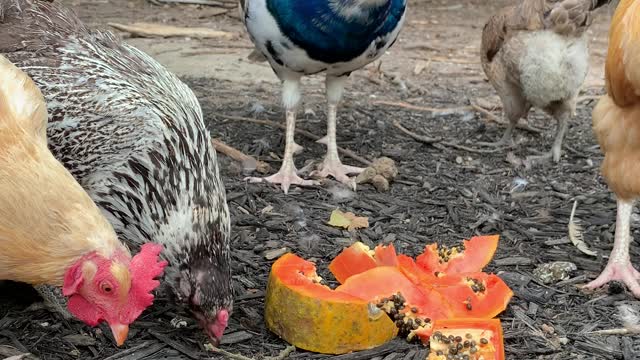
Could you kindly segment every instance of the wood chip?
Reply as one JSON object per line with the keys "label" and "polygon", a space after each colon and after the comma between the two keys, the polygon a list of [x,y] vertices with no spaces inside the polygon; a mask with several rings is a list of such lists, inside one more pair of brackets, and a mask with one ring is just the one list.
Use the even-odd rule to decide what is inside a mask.
{"label": "wood chip", "polygon": [[269,260],[273,260],[280,257],[281,256],[288,252],[288,250],[285,246],[285,248],[282,248],[270,250],[266,251],[264,254],[265,259]]}
{"label": "wood chip", "polygon": [[96,341],[95,339],[87,335],[77,334],[71,334],[73,335],[68,335],[63,337],[63,339],[73,345],[78,346],[91,346],[95,345]]}
{"label": "wood chip", "polygon": [[232,333],[228,334],[224,334],[224,335],[220,343],[222,345],[228,345],[242,342],[250,339],[254,336],[253,335],[246,331],[239,331]]}

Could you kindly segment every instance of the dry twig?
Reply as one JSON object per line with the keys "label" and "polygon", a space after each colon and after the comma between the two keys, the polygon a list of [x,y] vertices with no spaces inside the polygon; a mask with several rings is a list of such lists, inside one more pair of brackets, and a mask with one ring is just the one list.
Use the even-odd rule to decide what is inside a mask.
{"label": "dry twig", "polygon": [[206,349],[209,351],[219,354],[224,355],[226,358],[234,360],[256,360],[253,358],[246,357],[244,356],[239,354],[235,354],[219,348],[212,346],[213,345],[207,346],[205,345]]}
{"label": "dry twig", "polygon": [[270,171],[270,165],[263,161],[258,160],[253,157],[249,155],[245,154],[239,150],[232,147],[217,139],[212,139],[212,142],[215,148],[218,152],[222,153],[239,162],[248,170],[255,170],[260,173],[265,174]]}
{"label": "dry twig", "polygon": [[399,120],[395,119],[392,124],[402,132],[414,139],[420,142],[427,144],[432,144],[437,142],[441,142],[442,138],[427,137],[422,135],[417,134],[407,129],[400,124]]}
{"label": "dry twig", "polygon": [[405,108],[411,110],[422,111],[426,111],[430,112],[434,115],[439,115],[444,116],[456,113],[463,112],[467,112],[473,109],[471,106],[467,106],[450,108],[445,108],[441,109],[430,107],[423,107],[414,105],[404,102],[399,102],[385,101],[382,100],[378,101],[374,101],[373,104],[376,105],[385,105]]}
{"label": "dry twig", "polygon": [[108,25],[122,31],[130,33],[137,36],[146,37],[183,37],[206,38],[221,38],[230,39],[234,37],[234,34],[229,32],[213,30],[208,28],[198,27],[189,28],[172,26],[162,24],[139,22],[128,25],[110,22]]}
{"label": "dry twig", "polygon": [[[251,118],[237,116],[233,116],[217,113],[212,114],[229,120],[247,122],[275,127],[282,129],[286,129],[285,125],[273,121],[267,120],[262,120]],[[368,166],[372,164],[372,162],[365,158],[358,155],[352,151],[338,146],[338,151],[344,155],[349,157],[363,164]],[[322,138],[308,131],[300,129],[296,129],[295,132],[300,134],[315,141],[316,141]]]}

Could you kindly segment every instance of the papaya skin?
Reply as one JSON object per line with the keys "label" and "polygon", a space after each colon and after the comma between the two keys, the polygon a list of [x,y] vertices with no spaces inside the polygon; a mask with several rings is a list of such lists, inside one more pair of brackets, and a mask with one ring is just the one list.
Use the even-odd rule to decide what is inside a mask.
{"label": "papaya skin", "polygon": [[317,278],[314,265],[292,254],[285,254],[273,264],[268,282],[265,303],[265,319],[268,328],[287,342],[301,349],[326,354],[339,354],[368,349],[384,344],[395,337],[398,330],[393,321],[382,311],[362,300],[352,296],[338,293],[312,280]]}

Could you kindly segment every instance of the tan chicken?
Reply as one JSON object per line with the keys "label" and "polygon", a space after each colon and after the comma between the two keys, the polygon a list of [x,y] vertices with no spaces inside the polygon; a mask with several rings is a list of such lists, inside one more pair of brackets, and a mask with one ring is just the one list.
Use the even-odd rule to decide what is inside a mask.
{"label": "tan chicken", "polygon": [[614,246],[607,265],[598,278],[586,286],[590,288],[597,288],[613,280],[622,281],[636,297],[640,297],[640,274],[630,262],[629,247],[631,241],[630,222],[634,200],[640,196],[640,0],[622,0],[618,6],[611,23],[608,51],[605,68],[607,95],[601,98],[593,112],[593,129],[605,157],[602,166],[602,172],[609,186],[617,196],[617,213]]}
{"label": "tan chicken", "polygon": [[0,55],[0,280],[12,280],[36,285],[45,284],[61,286],[63,294],[68,297],[68,309],[72,314],[92,327],[105,320],[110,326],[119,346],[127,337],[128,327],[154,299],[150,292],[160,284],[154,278],[161,274],[166,263],[157,261],[161,246],[149,245],[132,259],[128,249],[119,241],[113,229],[87,194],[64,167],[54,157],[48,148],[46,139],[47,111],[43,96],[30,78],[4,57]]}
{"label": "tan chicken", "polygon": [[587,74],[589,61],[587,37],[585,33],[592,21],[592,11],[608,3],[610,0],[523,0],[519,4],[506,7],[490,18],[483,31],[481,49],[481,62],[485,73],[501,99],[508,125],[503,137],[496,143],[481,143],[481,145],[500,146],[511,143],[513,130],[520,118],[525,118],[532,107],[540,108],[556,119],[558,123],[557,133],[550,152],[540,156],[531,156],[528,160],[543,160],[552,159],[556,162],[560,161],[562,144],[568,122],[575,110],[577,96]]}

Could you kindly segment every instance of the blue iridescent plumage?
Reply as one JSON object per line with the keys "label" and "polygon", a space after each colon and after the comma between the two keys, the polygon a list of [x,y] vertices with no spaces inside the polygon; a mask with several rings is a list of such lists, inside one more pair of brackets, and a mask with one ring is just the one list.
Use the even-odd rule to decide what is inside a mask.
{"label": "blue iridescent plumage", "polygon": [[[267,8],[276,21],[280,29],[293,43],[306,51],[310,58],[328,63],[344,62],[352,60],[366,51],[370,44],[390,33],[398,27],[405,10],[405,0],[391,0],[380,6],[362,7],[359,16],[345,17],[339,12],[338,6],[353,6],[354,0],[343,0],[332,2],[325,0],[266,0]],[[381,42],[378,46],[383,47]]]}

